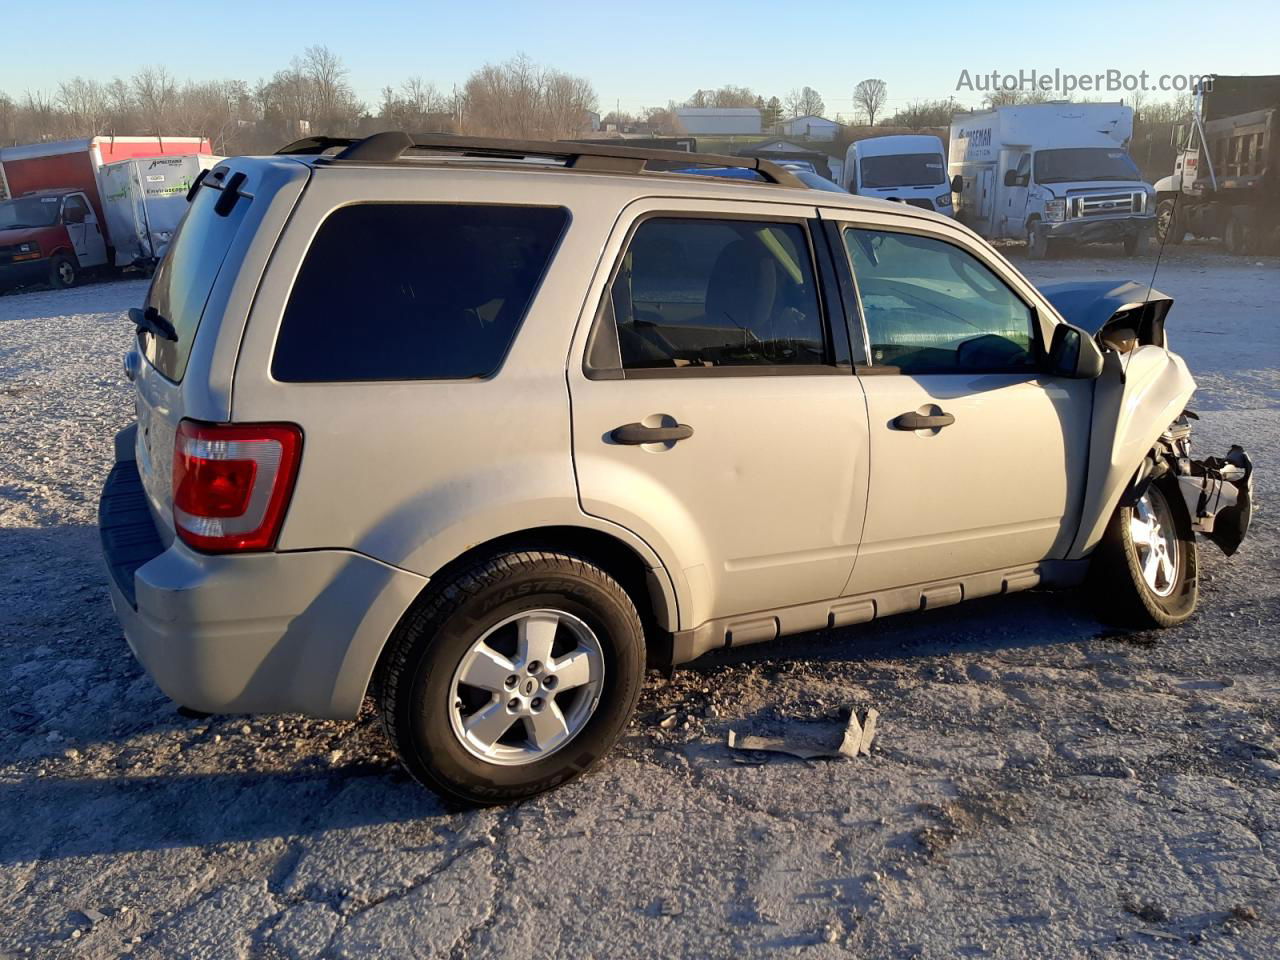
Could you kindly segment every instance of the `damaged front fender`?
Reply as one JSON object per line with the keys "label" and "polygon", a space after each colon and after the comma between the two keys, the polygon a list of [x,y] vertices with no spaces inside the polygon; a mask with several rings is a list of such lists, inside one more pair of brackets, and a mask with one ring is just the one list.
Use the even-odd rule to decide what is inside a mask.
{"label": "damaged front fender", "polygon": [[1104,353],[1104,371],[1095,383],[1088,472],[1080,527],[1066,559],[1080,559],[1090,554],[1100,541],[1110,519],[1125,492],[1131,488],[1147,456],[1168,427],[1183,412],[1196,387],[1183,358],[1154,343],[1132,346],[1124,355],[1111,348]]}

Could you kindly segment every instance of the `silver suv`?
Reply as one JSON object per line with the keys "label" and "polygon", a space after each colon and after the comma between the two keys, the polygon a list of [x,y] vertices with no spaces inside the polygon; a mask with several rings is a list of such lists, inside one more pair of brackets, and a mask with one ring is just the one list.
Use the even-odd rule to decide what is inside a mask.
{"label": "silver suv", "polygon": [[1184,408],[1195,387],[1183,361],[1164,346],[1168,298],[1131,286],[1085,285],[1041,293],[986,243],[952,220],[908,206],[807,189],[787,171],[763,161],[564,143],[531,143],[383,133],[358,141],[304,140],[273,157],[229,159],[193,187],[190,209],[152,284],[125,369],[136,385],[137,424],[120,433],[100,512],[114,605],[132,650],[169,697],[206,712],[289,711],[351,719],[371,693],[406,768],[425,785],[464,802],[508,801],[561,784],[599,760],[629,722],[647,662],[688,662],[705,651],[1041,586],[1078,584],[1092,570],[1109,615],[1165,627],[1190,617],[1197,599],[1196,530],[1234,551],[1248,526],[1250,466],[1244,452],[1193,462]]}

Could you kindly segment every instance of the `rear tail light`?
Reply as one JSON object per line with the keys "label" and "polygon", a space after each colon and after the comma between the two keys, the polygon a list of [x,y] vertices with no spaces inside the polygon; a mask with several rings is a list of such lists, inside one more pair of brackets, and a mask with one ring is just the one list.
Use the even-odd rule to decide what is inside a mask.
{"label": "rear tail light", "polygon": [[273,549],[294,487],[302,446],[302,432],[297,426],[286,424],[215,425],[183,420],[176,434],[173,469],[173,513],[176,533],[189,547],[208,552],[235,552]]}

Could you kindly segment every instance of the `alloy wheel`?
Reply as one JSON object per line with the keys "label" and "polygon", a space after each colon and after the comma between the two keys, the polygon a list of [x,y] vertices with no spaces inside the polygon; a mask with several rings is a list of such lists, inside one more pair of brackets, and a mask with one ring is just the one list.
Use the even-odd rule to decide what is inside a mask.
{"label": "alloy wheel", "polygon": [[1178,581],[1179,563],[1177,541],[1173,519],[1169,506],[1162,493],[1152,485],[1133,507],[1129,523],[1130,535],[1144,581],[1149,589],[1158,596],[1166,597],[1172,594]]}
{"label": "alloy wheel", "polygon": [[491,764],[518,765],[539,761],[565,746],[584,728],[598,706],[604,675],[604,651],[593,629],[577,617],[562,610],[538,609],[518,613],[489,628],[469,649],[455,671],[450,686],[450,722],[454,733],[467,752]]}

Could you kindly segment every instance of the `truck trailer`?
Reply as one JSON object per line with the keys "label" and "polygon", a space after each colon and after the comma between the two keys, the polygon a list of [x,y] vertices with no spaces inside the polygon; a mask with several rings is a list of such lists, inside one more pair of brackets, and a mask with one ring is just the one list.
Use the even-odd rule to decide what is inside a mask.
{"label": "truck trailer", "polygon": [[55,286],[73,285],[84,270],[110,266],[122,267],[134,264],[141,244],[135,233],[124,231],[125,218],[117,218],[121,232],[115,231],[108,215],[103,180],[104,167],[130,159],[210,154],[208,139],[189,137],[97,137],[0,148],[0,290],[32,282],[47,282]]}
{"label": "truck trailer", "polygon": [[1173,130],[1173,145],[1176,150],[1173,175],[1157,181],[1157,234],[1162,242],[1180,244],[1188,232],[1197,237],[1221,237],[1232,254],[1256,253],[1275,240],[1280,226],[1280,76],[1216,76],[1201,83],[1196,91],[1192,116]]}
{"label": "truck trailer", "polygon": [[1030,258],[1043,258],[1059,243],[1123,242],[1127,256],[1143,254],[1155,223],[1154,190],[1143,179],[1127,150],[1133,127],[1133,109],[1121,103],[1076,104],[1056,102],[1000,107],[989,111],[958,114],[953,119],[950,136],[949,171],[957,198],[956,217],[986,238],[1026,239]]}

